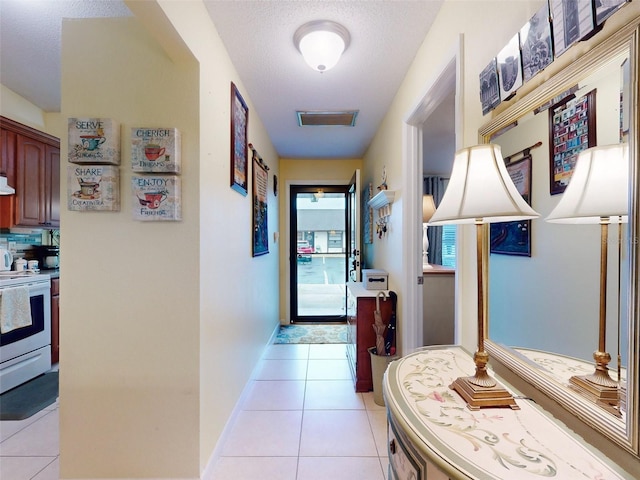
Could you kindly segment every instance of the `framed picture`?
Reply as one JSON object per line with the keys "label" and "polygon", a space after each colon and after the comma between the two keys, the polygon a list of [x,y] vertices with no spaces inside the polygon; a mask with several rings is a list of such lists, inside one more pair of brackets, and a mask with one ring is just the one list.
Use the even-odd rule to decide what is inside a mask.
{"label": "framed picture", "polygon": [[594,6],[596,18],[596,24],[600,25],[610,16],[616,11],[623,5],[632,0],[594,0]]}
{"label": "framed picture", "polygon": [[[493,254],[498,254],[524,256],[531,256],[531,220],[523,220],[521,221],[490,223],[490,252]],[[506,164],[506,168],[518,191],[529,205],[531,204],[532,160],[531,153],[527,153],[520,159]],[[505,158],[505,162],[509,161]]]}
{"label": "framed picture", "polygon": [[545,4],[529,21],[520,31],[520,45],[522,58],[523,72],[523,80],[526,82],[553,62],[553,55],[551,35],[551,28],[548,4]]}
{"label": "framed picture", "polygon": [[578,98],[571,96],[567,97],[563,102],[554,106],[549,109],[550,149],[550,194],[554,195],[564,192],[570,180],[579,153],[583,150],[596,145],[596,117],[595,104],[596,89]]}
{"label": "framed picture", "polygon": [[247,139],[248,117],[248,107],[233,82],[231,82],[231,155],[230,182],[231,188],[246,196],[248,191],[247,189],[248,173],[248,143]]}
{"label": "framed picture", "polygon": [[500,89],[500,97],[503,102],[512,97],[523,83],[520,49],[519,34],[516,34],[500,52],[497,56],[498,73]]}
{"label": "framed picture", "polygon": [[485,115],[497,107],[500,103],[500,92],[498,83],[497,62],[495,56],[486,67],[482,71],[480,74],[480,93],[483,115]]}
{"label": "framed picture", "polygon": [[253,211],[253,228],[252,255],[255,257],[269,253],[269,245],[267,215],[268,166],[263,161],[255,149],[251,145],[252,153],[252,168],[253,176],[252,181]]}
{"label": "framed picture", "polygon": [[550,10],[553,26],[553,39],[555,56],[558,57],[567,50],[570,46],[591,34],[594,29],[594,20],[592,2],[583,0],[549,0]]}

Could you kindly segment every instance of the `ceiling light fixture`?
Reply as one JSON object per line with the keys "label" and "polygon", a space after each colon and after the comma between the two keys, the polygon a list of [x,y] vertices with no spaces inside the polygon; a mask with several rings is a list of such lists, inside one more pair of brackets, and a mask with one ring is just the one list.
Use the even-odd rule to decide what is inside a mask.
{"label": "ceiling light fixture", "polygon": [[300,52],[308,65],[315,70],[321,72],[327,71],[335,66],[339,60],[342,54],[347,48],[350,42],[350,35],[348,30],[343,26],[335,22],[327,20],[317,20],[305,24],[298,28],[294,35],[294,43],[296,47]]}

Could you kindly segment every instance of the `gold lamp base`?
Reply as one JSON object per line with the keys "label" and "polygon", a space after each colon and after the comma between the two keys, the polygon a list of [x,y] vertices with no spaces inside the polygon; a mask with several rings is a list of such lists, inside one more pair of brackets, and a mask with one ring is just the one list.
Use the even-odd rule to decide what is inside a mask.
{"label": "gold lamp base", "polygon": [[467,407],[471,410],[479,410],[480,408],[503,407],[508,407],[514,410],[520,409],[511,394],[497,383],[490,387],[474,384],[475,377],[458,377],[449,387],[456,391],[467,403]]}
{"label": "gold lamp base", "polygon": [[608,405],[617,406],[619,403],[619,392],[617,386],[607,386],[598,384],[593,381],[593,375],[585,375],[583,376],[574,376],[570,378],[570,385],[584,395],[596,402]]}

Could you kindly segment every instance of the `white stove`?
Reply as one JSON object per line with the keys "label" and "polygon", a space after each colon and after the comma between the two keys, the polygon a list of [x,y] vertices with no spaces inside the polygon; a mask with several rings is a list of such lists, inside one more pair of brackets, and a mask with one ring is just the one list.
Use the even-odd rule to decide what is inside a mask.
{"label": "white stove", "polygon": [[28,288],[31,311],[31,325],[0,331],[0,394],[29,380],[51,369],[51,316],[50,275],[30,272],[0,272],[0,303],[3,293],[10,289],[19,288]]}

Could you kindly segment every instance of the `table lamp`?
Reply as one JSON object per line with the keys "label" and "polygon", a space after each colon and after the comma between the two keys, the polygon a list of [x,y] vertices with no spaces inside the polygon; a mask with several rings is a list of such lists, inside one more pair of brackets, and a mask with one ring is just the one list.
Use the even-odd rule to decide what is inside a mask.
{"label": "table lamp", "polygon": [[423,215],[423,267],[428,267],[429,265],[428,254],[429,242],[427,234],[428,223],[434,213],[436,209],[434,201],[432,195],[426,194],[423,197],[422,209]]}
{"label": "table lamp", "polygon": [[485,330],[486,326],[484,305],[486,301],[484,282],[487,275],[485,256],[485,223],[532,219],[540,216],[526,202],[520,194],[510,177],[501,154],[500,146],[493,144],[483,144],[456,151],[451,177],[441,202],[428,225],[460,224],[475,224],[477,241],[477,304],[478,348],[474,355],[474,360],[476,367],[475,375],[470,377],[461,377],[455,380],[450,387],[462,396],[471,410],[487,407],[509,407],[513,409],[519,408],[512,396],[489,375],[487,368],[489,357],[484,348]]}
{"label": "table lamp", "polygon": [[545,220],[552,223],[587,224],[600,224],[601,236],[599,328],[598,349],[594,352],[595,368],[594,374],[570,377],[570,384],[582,393],[597,401],[612,405],[618,405],[618,384],[609,376],[608,365],[611,359],[610,354],[606,352],[606,306],[607,284],[608,227],[612,219],[619,223],[628,223],[629,187],[629,177],[628,144],[615,144],[590,148],[580,152],[570,181],[559,203]]}

